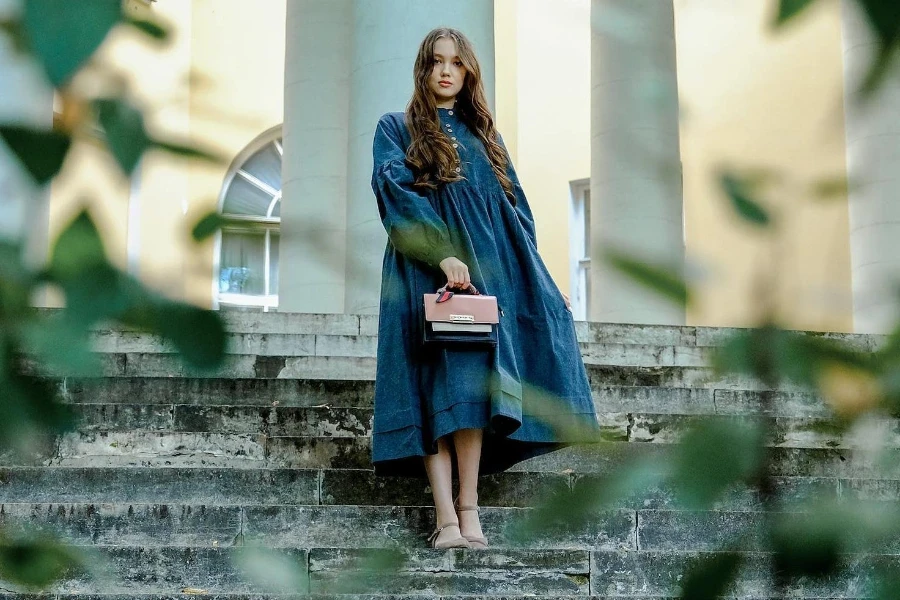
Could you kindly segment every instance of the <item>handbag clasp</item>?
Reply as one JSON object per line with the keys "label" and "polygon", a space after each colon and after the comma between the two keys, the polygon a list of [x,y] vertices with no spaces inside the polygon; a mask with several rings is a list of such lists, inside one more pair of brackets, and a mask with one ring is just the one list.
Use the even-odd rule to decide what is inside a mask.
{"label": "handbag clasp", "polygon": [[474,315],[450,314],[449,317],[451,322],[468,323],[474,323],[475,319]]}

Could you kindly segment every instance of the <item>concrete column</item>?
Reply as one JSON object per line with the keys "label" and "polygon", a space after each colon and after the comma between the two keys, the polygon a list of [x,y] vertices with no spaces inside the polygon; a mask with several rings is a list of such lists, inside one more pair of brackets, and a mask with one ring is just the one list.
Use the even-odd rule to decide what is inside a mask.
{"label": "concrete column", "polygon": [[291,0],[287,2],[286,33],[283,182],[279,276],[279,312],[344,313],[347,185],[347,160],[352,40],[353,0]]}
{"label": "concrete column", "polygon": [[354,11],[352,73],[352,95],[350,105],[349,178],[347,216],[347,279],[345,312],[373,314],[378,312],[382,258],[387,236],[380,221],[370,184],[372,169],[372,143],[375,127],[380,116],[388,111],[404,111],[413,91],[413,65],[419,45],[427,32],[436,27],[445,26],[459,29],[472,41],[483,71],[486,92],[493,111],[494,107],[494,0],[459,0],[449,3],[414,0],[354,0]]}
{"label": "concrete column", "polygon": [[591,220],[592,242],[591,291],[592,303],[589,319],[593,321],[684,325],[684,310],[660,298],[611,269],[600,257],[606,246],[624,250],[638,258],[667,262],[680,272],[684,261],[683,209],[679,140],[679,119],[673,2],[669,0],[592,0],[591,83],[592,97],[591,136]]}
{"label": "concrete column", "polygon": [[900,128],[900,86],[895,77],[888,77],[876,95],[865,103],[860,97],[859,88],[875,53],[876,41],[855,1],[842,0],[842,29],[844,64],[844,97],[847,170],[851,184],[848,196],[849,212],[852,288],[853,292],[854,331],[860,333],[886,333],[900,316],[897,308],[900,301],[896,288],[900,269]]}
{"label": "concrete column", "polygon": [[[24,258],[33,265],[44,263],[48,254],[49,220],[48,212],[49,190],[36,188],[16,157],[4,143],[0,140],[0,239],[23,243]],[[48,129],[52,126],[53,106],[53,94],[52,89],[35,62],[16,52],[8,35],[0,32],[0,123],[17,124],[42,129]],[[20,0],[0,0],[0,21],[12,19],[17,15],[21,5]]]}

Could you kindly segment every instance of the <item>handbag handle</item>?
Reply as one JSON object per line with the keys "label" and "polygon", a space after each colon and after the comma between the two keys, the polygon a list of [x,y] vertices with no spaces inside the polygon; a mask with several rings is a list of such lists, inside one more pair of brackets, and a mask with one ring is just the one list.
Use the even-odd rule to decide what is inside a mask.
{"label": "handbag handle", "polygon": [[[441,303],[447,301],[455,295],[455,292],[449,291],[446,285],[439,288],[436,292],[438,295],[435,301],[437,303]],[[465,290],[469,291],[471,295],[481,295],[481,294],[474,285],[470,282]]]}

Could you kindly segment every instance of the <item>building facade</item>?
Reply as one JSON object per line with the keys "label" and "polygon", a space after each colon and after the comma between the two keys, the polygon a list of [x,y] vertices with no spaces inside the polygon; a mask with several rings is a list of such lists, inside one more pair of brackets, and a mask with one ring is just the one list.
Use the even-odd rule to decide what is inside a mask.
{"label": "building facade", "polygon": [[[214,168],[149,153],[132,181],[118,175],[99,145],[79,145],[51,189],[46,239],[52,240],[87,197],[115,262],[170,295],[221,309],[375,313],[385,236],[369,186],[372,133],[382,112],[403,110],[412,91],[412,65],[419,42],[428,30],[440,24],[459,28],[472,39],[485,72],[486,90],[536,218],[539,250],[561,290],[572,297],[576,318],[596,321],[741,326],[755,322],[761,282],[771,275],[782,321],[793,328],[866,332],[881,331],[893,316],[890,288],[896,257],[892,197],[900,157],[889,89],[865,110],[855,108],[855,90],[872,45],[851,1],[824,3],[777,35],[771,28],[773,6],[753,0],[712,3],[695,0],[463,0],[450,4],[407,0],[264,0],[249,10],[241,0],[132,1],[131,9],[149,11],[172,24],[176,35],[166,48],[146,48],[124,32],[111,36],[101,52],[132,75],[140,102],[151,111],[150,126],[212,145],[232,161]],[[696,294],[686,313],[660,300],[610,270],[601,257],[609,245],[683,272]],[[738,219],[718,183],[722,172],[768,175],[762,199],[778,226],[762,233]],[[238,223],[202,246],[189,241],[190,225],[211,209],[235,216]],[[820,199],[816,191],[849,175],[854,184]]]}

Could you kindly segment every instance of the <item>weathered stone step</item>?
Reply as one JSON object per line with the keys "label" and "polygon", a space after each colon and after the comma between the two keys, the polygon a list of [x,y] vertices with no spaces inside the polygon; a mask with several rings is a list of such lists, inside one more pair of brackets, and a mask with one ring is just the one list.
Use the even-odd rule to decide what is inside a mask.
{"label": "weathered stone step", "polygon": [[[194,372],[184,365],[173,355],[142,353],[111,353],[98,355],[102,377],[218,377],[230,379],[260,378],[370,381],[375,379],[375,358],[339,356],[263,356],[248,354],[227,355],[222,365],[213,372]],[[711,368],[703,366],[649,365],[633,365],[611,359],[600,364],[586,363],[589,379],[597,385],[631,385],[759,390],[765,387],[748,376],[739,375],[717,376]],[[22,372],[26,374],[39,374],[59,378],[70,374],[40,368],[33,360],[22,360]],[[805,391],[797,386],[786,384],[778,389],[782,391]]]}
{"label": "weathered stone step", "polygon": [[[242,434],[231,435],[199,433],[122,432],[102,433],[64,435],[60,441],[31,456],[0,455],[0,466],[123,467],[127,466],[162,467],[166,466],[236,468],[370,469],[370,438],[298,437],[268,437],[264,435]],[[773,448],[773,474],[781,476],[823,477],[900,480],[900,449],[886,448],[880,459],[864,449]],[[571,447],[520,463],[510,469],[515,472],[603,473],[622,461],[657,456],[663,459],[671,454],[672,444],[608,442],[589,446]]]}
{"label": "weathered stone step", "polygon": [[[228,505],[295,504],[398,506],[427,506],[433,504],[430,489],[424,479],[376,477],[371,470],[326,470],[247,468],[241,469],[158,467],[16,467],[0,469],[0,503],[111,503]],[[482,477],[479,483],[479,504],[488,507],[523,507],[535,505],[548,493],[565,491],[590,482],[593,476],[568,473],[528,472],[511,471]],[[814,498],[832,498],[886,502],[900,502],[900,481],[892,480],[781,476],[774,483],[787,506],[804,505]],[[645,496],[626,500],[622,508],[655,509],[677,508],[671,491],[655,489]],[[717,507],[722,510],[758,510],[761,504],[755,494],[746,489],[729,493]]]}
{"label": "weathered stone step", "polygon": [[[268,547],[392,548],[401,547],[427,547],[426,539],[434,526],[434,508],[428,507],[333,506],[323,505],[270,505],[256,506],[168,504],[7,504],[0,505],[0,523],[8,532],[55,533],[64,543],[80,545],[156,547],[192,545],[210,547],[241,545],[264,545]],[[588,522],[570,526],[561,510],[560,522],[538,536],[518,538],[514,530],[531,509],[483,506],[480,515],[483,528],[495,549],[638,550],[649,552],[669,552],[714,551],[728,544],[740,551],[759,552],[766,550],[765,514],[757,511],[601,510]],[[867,549],[875,553],[900,555],[900,539]],[[780,518],[788,518],[801,513],[779,513]]]}
{"label": "weathered stone step", "polygon": [[[253,544],[275,547],[329,547],[340,548],[427,547],[425,539],[434,527],[434,509],[429,507],[398,507],[319,505],[265,505],[261,506],[158,504],[10,504],[0,505],[0,525],[11,530],[47,531],[57,533],[64,542],[76,545],[145,546],[195,545],[208,547]],[[593,521],[574,531],[562,530],[525,543],[528,548],[573,549],[635,549],[636,513],[630,509],[599,512]],[[496,547],[520,547],[507,531],[509,525],[520,520],[527,509],[500,507],[484,507],[481,512],[482,523]]]}
{"label": "weathered stone step", "polygon": [[[86,379],[68,378],[58,380],[56,386],[61,399],[70,403],[101,404],[175,404],[249,406],[325,406],[338,408],[373,407],[374,381],[250,378],[124,377]],[[684,387],[667,385],[666,374],[654,369],[623,368],[618,370],[589,369],[593,393],[598,410],[625,412],[653,412],[663,414],[752,414],[761,410],[762,392],[757,389],[724,388],[716,389],[711,382],[707,387]],[[810,416],[830,414],[830,410],[819,397],[807,391],[773,391],[772,396],[773,416]]]}
{"label": "weathered stone step", "polygon": [[[229,333],[226,339],[226,352],[230,355],[253,355],[263,357],[345,357],[376,358],[377,337],[368,335],[298,334],[271,333],[267,334],[245,333]],[[663,366],[703,366],[707,364],[713,347],[676,344],[618,343],[588,341],[579,341],[584,363],[604,365]],[[103,354],[154,354],[168,355],[177,351],[173,346],[161,344],[158,338],[149,335],[121,332],[102,332],[94,335],[92,347],[97,352]]]}
{"label": "weathered stone step", "polygon": [[[233,334],[280,335],[314,335],[377,336],[378,315],[283,313],[273,313],[259,314],[222,312],[222,316],[227,330]],[[742,330],[734,328],[606,323],[582,321],[575,321],[575,329],[579,341],[597,343],[703,347],[719,345],[729,336]],[[860,350],[871,350],[884,340],[884,336],[826,332],[808,332],[809,335],[837,340]],[[112,329],[101,324],[95,327],[97,336],[121,337],[126,340],[131,336],[142,336],[147,334],[125,328],[117,327]]]}
{"label": "weathered stone step", "polygon": [[[80,433],[130,433],[165,432],[231,434],[263,434],[270,437],[293,436],[320,437],[367,437],[372,435],[373,410],[368,408],[215,406],[145,404],[76,404],[72,407],[78,420],[77,429]],[[772,444],[780,447],[851,448],[870,442],[871,430],[844,429],[825,417],[767,417],[732,415],[701,415],[651,414],[636,412],[604,412],[601,408],[597,413],[602,439],[609,441],[627,441],[661,443],[675,443],[692,427],[702,422],[720,422],[725,425],[766,421],[772,433]],[[889,417],[870,423],[881,431],[883,446],[900,447],[900,421]]]}
{"label": "weathered stone step", "polygon": [[[395,572],[360,571],[370,551],[327,548],[285,548],[280,551],[310,577],[305,589],[290,592],[336,595],[340,593],[363,594],[370,599],[379,595],[478,596],[624,597],[632,599],[676,597],[685,568],[712,553],[667,553],[635,551],[521,550],[406,550],[402,566]],[[131,598],[151,594],[176,594],[186,588],[201,589],[211,594],[236,594],[272,591],[250,581],[232,561],[243,549],[227,548],[181,547],[147,548],[136,547],[98,548],[96,554],[110,566],[111,577],[94,579],[87,575],[72,574],[49,591],[81,598],[89,594],[112,594]],[[870,580],[876,566],[898,567],[898,556],[871,555],[846,557],[841,573],[826,581],[805,580],[787,587],[790,598],[860,598],[870,596]],[[769,579],[768,556],[755,553],[743,553],[745,564],[734,592],[739,598],[774,598]],[[15,591],[15,585],[0,581],[0,587]]]}
{"label": "weathered stone step", "polygon": [[[0,503],[107,503],[241,505],[294,504],[399,506],[427,506],[433,504],[430,489],[424,479],[376,477],[371,470],[325,470],[252,468],[234,469],[179,467],[15,467],[0,469]],[[549,493],[566,491],[591,482],[593,475],[512,471],[481,477],[479,485],[479,504],[488,507],[528,507],[540,502]],[[803,506],[816,497],[885,502],[900,502],[900,481],[893,480],[779,476],[774,482],[786,507]],[[671,490],[655,489],[644,496],[626,499],[621,508],[646,509],[678,508]],[[761,502],[751,490],[739,490],[728,494],[716,507],[722,510],[758,510]]]}

